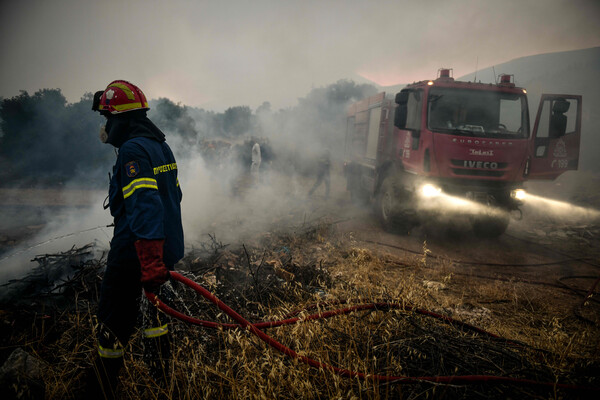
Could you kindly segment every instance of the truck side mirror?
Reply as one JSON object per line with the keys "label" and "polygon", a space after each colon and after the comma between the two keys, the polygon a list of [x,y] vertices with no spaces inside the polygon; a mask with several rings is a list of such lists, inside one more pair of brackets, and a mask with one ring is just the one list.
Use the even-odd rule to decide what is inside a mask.
{"label": "truck side mirror", "polygon": [[409,92],[407,91],[404,91],[397,93],[395,97],[395,103],[399,105],[406,105],[408,101],[409,96]]}
{"label": "truck side mirror", "polygon": [[394,126],[400,129],[404,129],[406,127],[407,113],[407,103],[402,103],[404,104],[399,104],[396,109],[394,117]]}

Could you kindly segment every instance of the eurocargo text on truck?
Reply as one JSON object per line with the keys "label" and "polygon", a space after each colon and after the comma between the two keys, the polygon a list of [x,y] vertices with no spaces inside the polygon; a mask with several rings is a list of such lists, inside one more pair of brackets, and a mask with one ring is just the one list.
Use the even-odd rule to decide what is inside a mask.
{"label": "eurocargo text on truck", "polygon": [[376,211],[385,229],[409,230],[420,223],[456,217],[468,221],[477,234],[492,237],[500,235],[506,230],[512,212],[517,218],[526,195],[522,185],[529,179],[554,179],[566,171],[578,169],[581,123],[582,97],[577,95],[542,94],[534,125],[531,131],[526,90],[515,86],[513,75],[500,75],[497,84],[454,81],[451,69],[439,69],[437,79],[418,82],[408,85],[392,98],[383,92],[350,105],[347,117],[344,172],[347,180],[347,187],[353,199],[360,202],[374,201]]}

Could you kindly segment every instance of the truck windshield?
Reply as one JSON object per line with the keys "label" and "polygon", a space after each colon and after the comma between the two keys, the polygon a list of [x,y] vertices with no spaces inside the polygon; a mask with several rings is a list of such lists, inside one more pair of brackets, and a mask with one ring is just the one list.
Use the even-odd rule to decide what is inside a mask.
{"label": "truck windshield", "polygon": [[527,108],[527,103],[524,95],[494,91],[447,88],[438,88],[432,87],[429,92],[428,99],[428,114],[427,118],[429,130],[442,133],[466,136],[500,138],[527,138],[529,134],[529,128]]}

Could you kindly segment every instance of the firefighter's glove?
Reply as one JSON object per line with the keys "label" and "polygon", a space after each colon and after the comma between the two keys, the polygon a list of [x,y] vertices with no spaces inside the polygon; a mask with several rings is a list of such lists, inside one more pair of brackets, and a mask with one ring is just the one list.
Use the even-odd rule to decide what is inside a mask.
{"label": "firefighter's glove", "polygon": [[136,251],[141,265],[141,281],[144,287],[144,289],[150,292],[157,292],[161,285],[169,279],[169,272],[163,261],[163,247],[165,240],[161,239],[149,240],[151,239],[140,239],[135,242]]}

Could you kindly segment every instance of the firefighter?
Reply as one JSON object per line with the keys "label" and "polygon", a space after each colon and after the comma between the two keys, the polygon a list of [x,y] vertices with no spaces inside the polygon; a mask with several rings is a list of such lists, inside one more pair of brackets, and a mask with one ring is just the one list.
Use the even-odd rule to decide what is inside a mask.
{"label": "firefighter", "polygon": [[318,187],[324,182],[325,184],[325,196],[326,200],[329,196],[330,190],[330,152],[327,150],[321,154],[317,160],[317,179],[313,186],[308,193],[310,197]]}
{"label": "firefighter", "polygon": [[[107,398],[114,397],[119,371],[123,365],[124,349],[134,331],[140,308],[142,289],[164,296],[168,285],[162,286],[169,278],[169,272],[184,254],[184,243],[180,203],[183,195],[179,185],[177,164],[163,133],[145,114],[149,108],[145,95],[138,87],[126,81],[118,80],[110,83],[105,90],[95,93],[92,109],[106,117],[106,124],[100,130],[100,139],[119,149],[109,186],[108,206],[114,219],[114,233],[107,258],[107,268],[102,282],[98,310],[99,330],[98,339],[98,356],[95,361],[96,381]],[[160,316],[154,307],[149,307],[153,312],[151,316],[145,315],[145,321],[152,321],[151,327],[145,323],[143,343],[145,360],[149,367],[152,377],[160,383],[165,383],[169,376],[170,338],[165,316]]]}

